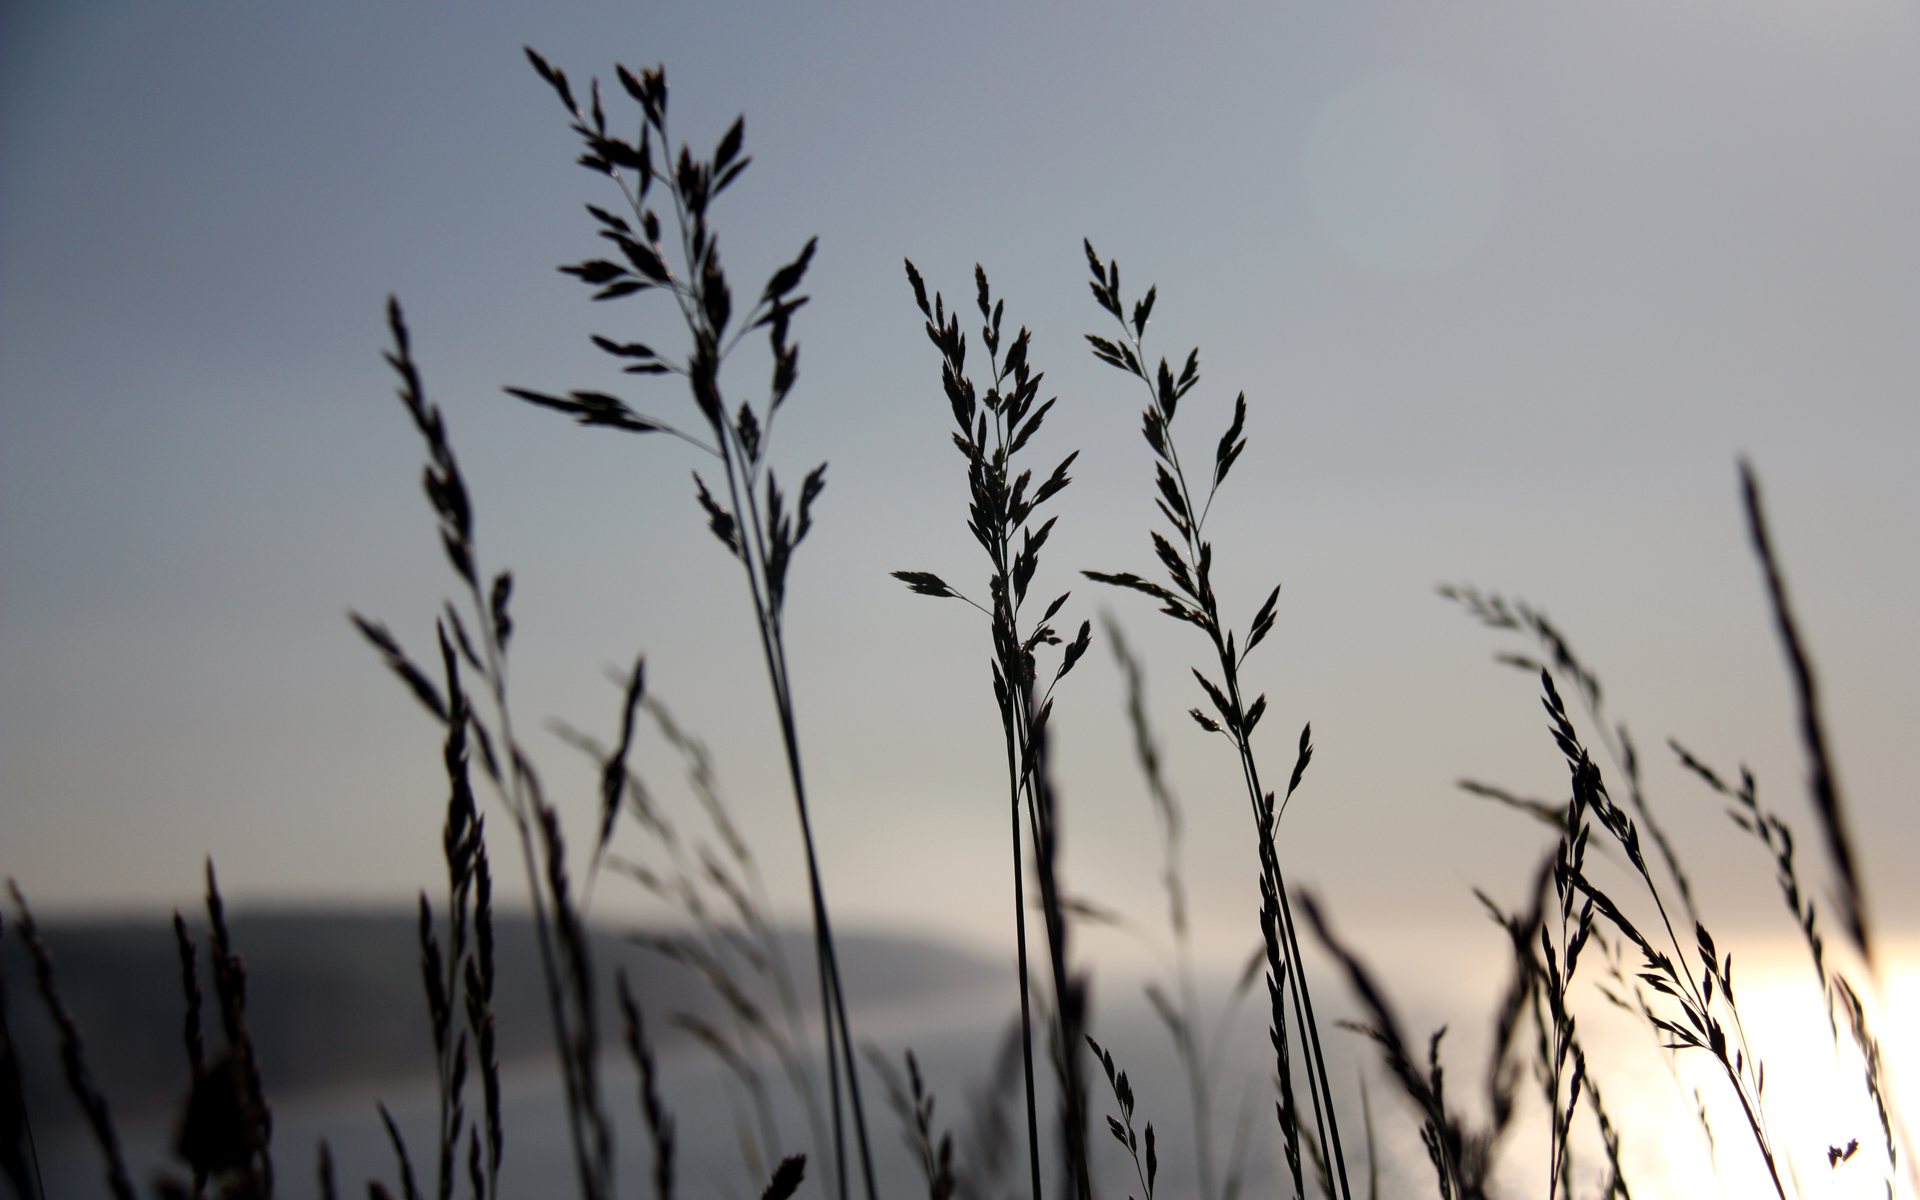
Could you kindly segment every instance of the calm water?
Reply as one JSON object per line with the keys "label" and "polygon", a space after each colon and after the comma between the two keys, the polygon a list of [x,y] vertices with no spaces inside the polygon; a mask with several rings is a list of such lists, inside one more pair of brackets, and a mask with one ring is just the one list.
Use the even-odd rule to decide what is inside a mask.
{"label": "calm water", "polygon": [[[1652,1050],[1646,1030],[1595,1016],[1585,1028],[1590,1057],[1624,1141],[1623,1157],[1637,1198],[1771,1195],[1736,1111],[1727,1108],[1711,1073]],[[1825,1022],[1811,989],[1752,978],[1743,1003],[1756,1045],[1767,1049],[1769,1101],[1777,1107],[1775,1137],[1795,1157],[1804,1196],[1881,1196],[1878,1169],[1862,1159],[1831,1172],[1823,1159],[1826,1144],[1876,1133],[1845,1071],[1835,1073]],[[901,1049],[914,1046],[936,1103],[935,1128],[955,1130],[964,1151],[970,1103],[990,1074],[1012,1005],[999,990],[949,995],[936,1005],[859,1013],[854,1025],[898,1063]],[[663,1060],[662,1096],[677,1120],[679,1196],[754,1200],[766,1175],[748,1170],[742,1130],[761,1127],[744,1091],[704,1054],[685,1049]],[[1195,1200],[1189,1096],[1164,1032],[1134,989],[1107,985],[1094,1031],[1135,1079],[1137,1124],[1154,1123],[1160,1142],[1159,1200]],[[321,1137],[331,1144],[341,1196],[362,1196],[367,1178],[381,1178],[398,1196],[398,1172],[371,1095],[363,1092],[277,1097],[274,1145],[280,1195],[296,1200],[317,1196],[314,1149]],[[1366,1120],[1359,1103],[1362,1076],[1370,1097],[1383,1196],[1433,1196],[1433,1177],[1408,1107],[1384,1080],[1370,1051],[1330,1021],[1344,1014],[1330,985],[1323,1012],[1356,1195],[1366,1195]],[[1224,1161],[1241,1113],[1249,1132],[1242,1196],[1252,1200],[1286,1193],[1273,1124],[1271,1061],[1257,996],[1222,1049],[1214,1119],[1217,1154]],[[576,1191],[558,1085],[551,1071],[522,1067],[506,1078],[504,1193],[515,1200],[568,1195]],[[1429,1032],[1450,1016],[1459,1022],[1444,1042],[1448,1095],[1473,1113],[1481,1112],[1485,1006],[1438,1001],[1403,1013],[1409,1031]],[[640,1126],[634,1071],[610,1050],[602,1087],[615,1121],[618,1195],[651,1196],[649,1144]],[[926,1193],[877,1078],[863,1063],[863,1084],[881,1194],[905,1199]],[[42,1131],[41,1160],[50,1198],[106,1195],[97,1154],[82,1130]],[[1499,1179],[1503,1196],[1544,1196],[1545,1119],[1528,1108],[1502,1151]],[[416,1085],[382,1094],[407,1138],[429,1195],[437,1100],[429,1085]],[[1093,1144],[1101,1197],[1113,1200],[1142,1194],[1131,1163],[1102,1127],[1113,1099],[1095,1065]],[[143,1188],[167,1161],[169,1120],[122,1123],[130,1166]],[[773,1115],[783,1152],[810,1149],[806,1120],[770,1062],[769,1087],[780,1100]],[[1715,1108],[1718,1172],[1691,1113],[1695,1089]],[[1001,1195],[1024,1194],[1024,1139],[1015,1139],[1014,1175]],[[805,1197],[824,1197],[822,1164],[811,1155]],[[1597,1156],[1588,1146],[1581,1195],[1593,1192]],[[1016,1083],[1007,1112],[1018,1128],[1025,1121]],[[1522,1082],[1522,1104],[1539,1107],[1530,1083]],[[1052,1146],[1043,1099],[1043,1138]]]}

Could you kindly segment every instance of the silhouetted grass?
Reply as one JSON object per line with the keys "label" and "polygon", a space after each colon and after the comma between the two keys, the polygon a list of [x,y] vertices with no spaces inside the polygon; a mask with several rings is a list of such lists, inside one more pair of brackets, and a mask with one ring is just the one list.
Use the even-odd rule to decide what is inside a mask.
{"label": "silhouetted grass", "polygon": [[1105,623],[1109,642],[1125,683],[1125,706],[1136,758],[1152,802],[1160,834],[1163,859],[1162,880],[1167,896],[1168,922],[1174,945],[1171,989],[1150,981],[1143,990],[1154,1012],[1167,1029],[1187,1083],[1194,1128],[1196,1185],[1199,1200],[1235,1200],[1242,1186],[1251,1109],[1243,1104],[1229,1151],[1225,1176],[1215,1184],[1213,1090],[1221,1066],[1220,1057],[1239,1007],[1258,976],[1266,947],[1257,945],[1243,967],[1210,1031],[1201,1014],[1194,969],[1182,851],[1184,818],[1174,790],[1165,776],[1146,701],[1144,670],[1126,642],[1118,622],[1109,616]]}
{"label": "silhouetted grass", "polygon": [[1060,1125],[1068,1189],[1081,1200],[1091,1195],[1085,1133],[1087,1096],[1077,1053],[1085,1028],[1087,982],[1068,967],[1068,923],[1058,880],[1058,819],[1044,753],[1053,689],[1088,649],[1091,624],[1084,621],[1041,692],[1035,650],[1062,643],[1051,623],[1071,595],[1063,592],[1029,628],[1021,627],[1021,609],[1056,519],[1048,518],[1035,533],[1028,520],[1071,482],[1067,473],[1079,451],[1071,452],[1029,493],[1034,473],[1019,466],[1019,456],[1056,402],[1037,403],[1043,376],[1029,365],[1030,334],[1024,325],[1001,357],[1004,299],[994,302],[984,269],[975,266],[976,301],[982,321],[981,338],[988,355],[987,387],[980,392],[966,370],[967,345],[957,310],[949,314],[938,290],[930,306],[924,281],[909,259],[904,267],[929,339],[942,355],[942,387],[954,418],[953,442],[965,460],[969,495],[967,527],[988,557],[987,606],[972,600],[930,571],[893,571],[917,594],[962,600],[989,617],[992,681],[1004,735],[1012,844],[1015,924],[1030,1173],[1034,1200],[1043,1196],[1033,1061],[1021,812],[1024,802],[1049,950],[1054,1022],[1050,1037],[1061,1096]]}
{"label": "silhouetted grass", "polygon": [[[807,473],[795,500],[781,492],[768,456],[773,420],[797,380],[798,346],[789,339],[812,241],[737,315],[708,214],[748,164],[737,120],[708,157],[669,149],[665,72],[615,70],[640,112],[633,141],[611,133],[596,80],[583,108],[565,74],[528,49],[532,67],[561,100],[586,148],[579,162],[619,187],[628,215],[588,205],[598,235],[619,253],[562,267],[604,299],[662,292],[687,332],[683,353],[593,335],[629,374],[681,376],[705,430],[690,435],[602,391],[508,392],[588,425],[678,437],[719,461],[716,487],[695,474],[695,499],[710,530],[743,568],[773,698],[807,866],[829,1100],[822,1114],[803,1012],[754,854],[724,804],[709,754],[647,690],[643,659],[621,675],[616,737],[607,743],[561,725],[562,737],[594,760],[598,781],[583,884],[575,888],[561,815],[514,730],[508,683],[513,575],[482,571],[471,498],[440,408],[428,398],[398,301],[387,307],[399,397],[425,448],[424,488],[460,598],[435,614],[436,669],[426,669],[383,624],[353,613],[356,629],[439,725],[446,781],[444,910],[419,895],[416,939],[438,1101],[430,1168],[380,1103],[400,1196],[497,1200],[510,1133],[502,1119],[491,865],[473,764],[512,824],[526,879],[577,1192],[589,1200],[615,1197],[616,1149],[600,1086],[599,977],[586,916],[603,868],[640,885],[683,920],[680,930],[633,939],[696,974],[712,993],[708,1007],[667,1016],[738,1079],[756,1113],[742,1153],[764,1200],[788,1200],[802,1184],[807,1158],[784,1145],[763,1067],[771,1055],[806,1112],[829,1190],[846,1200],[856,1154],[867,1200],[878,1200],[851,1026],[813,836],[785,643],[786,574],[824,484],[824,465]],[[1478,1116],[1447,1091],[1442,1028],[1413,1037],[1379,979],[1315,898],[1286,884],[1277,825],[1313,756],[1310,726],[1301,731],[1285,792],[1263,786],[1253,736],[1268,704],[1242,676],[1249,654],[1276,628],[1277,585],[1241,631],[1223,616],[1205,524],[1215,497],[1247,445],[1244,393],[1207,466],[1182,461],[1172,423],[1200,376],[1197,348],[1178,372],[1143,347],[1158,289],[1125,305],[1117,266],[1084,244],[1092,292],[1120,332],[1087,337],[1096,357],[1142,382],[1160,528],[1148,535],[1166,584],[1130,572],[1082,574],[1148,596],[1206,637],[1212,660],[1192,672],[1207,703],[1188,715],[1232,746],[1253,818],[1260,945],[1210,1034],[1199,1012],[1183,866],[1182,816],[1153,735],[1141,669],[1111,624],[1131,739],[1155,811],[1173,952],[1171,989],[1150,983],[1146,995],[1171,1038],[1194,1116],[1197,1200],[1237,1200],[1244,1139],[1216,1169],[1213,1093],[1220,1033],[1265,961],[1277,1131],[1293,1196],[1352,1197],[1333,1089],[1293,912],[1298,908],[1358,1003],[1361,1020],[1340,1024],[1377,1048],[1386,1076],[1412,1106],[1441,1198],[1486,1200],[1522,1107],[1537,1103],[1547,1121],[1545,1196],[1576,1194],[1575,1145],[1599,1146],[1602,1196],[1629,1198],[1621,1128],[1609,1113],[1579,1023],[1595,948],[1604,960],[1598,995],[1639,1018],[1667,1051],[1709,1060],[1726,1083],[1777,1197],[1806,1194],[1767,1102],[1763,1062],[1741,1019],[1732,954],[1715,943],[1676,845],[1654,817],[1628,727],[1608,716],[1598,678],[1542,611],[1464,586],[1440,589],[1480,623],[1531,643],[1499,658],[1538,679],[1549,732],[1569,774],[1565,798],[1537,798],[1469,780],[1461,788],[1517,809],[1555,831],[1523,906],[1510,912],[1476,892],[1510,950],[1512,976],[1496,1001]],[[1002,346],[1003,306],[975,267],[985,386],[968,375],[961,320],[908,262],[905,273],[935,349],[969,488],[967,526],[990,560],[983,603],[926,570],[894,573],[918,594],[962,599],[986,616],[1007,767],[1020,1014],[956,1136],[937,1127],[935,1099],[910,1051],[902,1072],[876,1047],[866,1047],[932,1200],[1003,1200],[1020,1195],[1011,1096],[1023,1081],[1030,1200],[1044,1196],[1032,1008],[1041,1007],[1058,1088],[1061,1193],[1094,1200],[1082,1044],[1100,1062],[1116,1107],[1107,1129],[1128,1156],[1144,1200],[1155,1200],[1160,1144],[1117,1054],[1088,1036],[1092,981],[1071,965],[1072,922],[1094,910],[1066,895],[1059,876],[1061,814],[1046,756],[1054,687],[1089,649],[1090,622],[1069,642],[1052,627],[1066,593],[1031,621],[1023,609],[1056,520],[1031,521],[1069,485],[1070,453],[1037,484],[1022,455],[1048,414],[1026,327]],[[1813,963],[1835,1049],[1857,1054],[1888,1195],[1920,1179],[1867,1005],[1878,962],[1810,659],[1750,468],[1741,464],[1748,528],[1792,686],[1809,793],[1853,975],[1829,946],[1789,819],[1760,797],[1752,772],[1721,773],[1671,740],[1679,763],[1725,801],[1734,824],[1764,851]],[[247,1015],[247,976],[208,863],[206,960],[219,1046],[209,1048],[199,945],[175,913],[186,1074],[174,1155],[189,1174],[156,1179],[156,1196],[261,1200],[274,1194],[273,1116]],[[84,1114],[114,1200],[136,1197],[109,1104],[57,984],[53,956],[17,886],[11,930],[24,944],[55,1033],[63,1081]],[[673,1200],[680,1138],[634,986],[616,974],[622,1041],[636,1069],[655,1200]],[[21,1199],[44,1200],[33,1132],[0,978],[0,1172]],[[689,835],[655,799],[635,758],[643,713],[678,759],[707,826]],[[773,368],[765,405],[724,399],[720,369],[749,333],[765,329]],[[1030,978],[1025,941],[1029,868],[1048,942],[1047,986]],[[1361,1079],[1369,1197],[1381,1180],[1372,1103]],[[624,813],[648,848],[630,856],[611,847]],[[316,1148],[320,1194],[336,1196],[332,1153]],[[1834,1168],[1862,1150],[1858,1136],[1825,1152]],[[1065,646],[1043,686],[1040,647]],[[372,1200],[395,1194],[383,1180],[365,1181]]]}
{"label": "silhouetted grass", "polygon": [[[595,79],[586,111],[577,103],[566,75],[528,47],[528,60],[559,97],[585,147],[578,163],[616,183],[631,220],[589,204],[599,235],[618,248],[624,260],[592,259],[560,269],[593,288],[596,301],[658,290],[672,297],[691,344],[682,358],[646,345],[593,335],[593,343],[637,375],[677,374],[685,379],[712,441],[704,443],[601,392],[574,390],[564,397],[522,388],[506,389],[520,399],[576,417],[579,422],[637,433],[670,432],[719,460],[725,485],[717,499],[696,471],[697,499],[715,536],[744,569],[780,727],[808,870],[826,1041],[834,1143],[834,1177],[843,1200],[848,1186],[845,1133],[849,1109],[866,1195],[874,1200],[875,1186],[853,1045],[812,827],[785,646],[784,609],[790,557],[811,529],[811,507],[825,486],[825,463],[808,472],[791,510],[767,456],[774,420],[798,376],[799,346],[788,341],[792,316],[809,298],[795,295],[816,247],[813,241],[770,278],[759,298],[734,322],[732,295],[708,215],[710,206],[745,170],[743,117],[731,126],[708,158],[697,157],[685,143],[674,158],[668,132],[668,88],[663,68],[615,71],[624,90],[642,111],[635,141],[611,135]],[[766,329],[773,366],[765,408],[743,401],[733,410],[722,392],[721,372],[726,359],[749,333]],[[662,222],[647,197],[658,182],[671,209],[680,269],[662,243]],[[602,845],[612,827],[612,803],[603,818]]]}
{"label": "silhouetted grass", "polygon": [[1193,348],[1176,378],[1164,356],[1150,375],[1143,340],[1158,294],[1153,286],[1129,310],[1123,305],[1118,260],[1102,261],[1088,240],[1083,243],[1095,299],[1119,326],[1119,340],[1086,334],[1095,357],[1141,380],[1150,398],[1142,418],[1142,433],[1155,458],[1155,504],[1177,536],[1178,545],[1158,531],[1150,531],[1151,543],[1172,588],[1131,573],[1082,572],[1097,581],[1141,592],[1161,602],[1164,614],[1197,627],[1209,639],[1217,665],[1218,683],[1196,667],[1192,672],[1212,707],[1212,715],[1196,707],[1189,713],[1204,730],[1225,736],[1235,749],[1254,819],[1262,899],[1260,925],[1267,947],[1272,1041],[1280,1093],[1279,1120],[1295,1192],[1305,1196],[1299,1113],[1294,1094],[1291,1036],[1298,1036],[1318,1142],[1318,1161],[1331,1170],[1342,1200],[1352,1200],[1334,1102],[1276,843],[1277,821],[1300,783],[1311,756],[1310,726],[1302,730],[1290,782],[1280,803],[1262,785],[1251,738],[1268,705],[1264,693],[1247,702],[1239,672],[1246,659],[1273,628],[1280,589],[1277,584],[1252,617],[1239,648],[1212,586],[1213,547],[1202,535],[1214,498],[1247,444],[1244,433],[1247,409],[1244,391],[1236,398],[1232,421],[1217,444],[1203,490],[1189,479],[1171,429],[1179,403],[1199,381],[1199,350]]}

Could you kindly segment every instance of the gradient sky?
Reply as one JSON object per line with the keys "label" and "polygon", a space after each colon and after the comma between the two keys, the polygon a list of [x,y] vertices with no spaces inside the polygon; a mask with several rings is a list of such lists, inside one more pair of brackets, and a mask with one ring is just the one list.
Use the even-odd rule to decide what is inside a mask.
{"label": "gradient sky", "polygon": [[[907,594],[888,570],[930,569],[977,591],[985,563],[963,528],[964,474],[900,258],[954,299],[982,262],[1060,399],[1037,456],[1082,450],[1036,590],[1072,590],[1073,621],[1110,605],[1147,657],[1154,714],[1184,804],[1204,951],[1235,956],[1256,939],[1250,824],[1225,753],[1185,719],[1201,645],[1137,598],[1078,581],[1079,567],[1149,572],[1150,459],[1136,432],[1141,394],[1084,350],[1102,316],[1085,291],[1081,236],[1122,262],[1124,291],[1160,286],[1149,348],[1176,357],[1198,342],[1205,376],[1175,432],[1207,448],[1245,389],[1251,442],[1209,525],[1237,622],[1283,581],[1278,628],[1248,668],[1273,705],[1262,732],[1275,776],[1310,719],[1319,753],[1283,828],[1283,859],[1357,928],[1482,928],[1471,885],[1517,900],[1543,837],[1519,818],[1454,790],[1463,775],[1550,795],[1566,786],[1530,680],[1489,661],[1503,643],[1432,594],[1439,581],[1472,581],[1543,605],[1598,671],[1643,748],[1653,795],[1727,925],[1783,929],[1768,864],[1663,750],[1669,733],[1723,767],[1747,762],[1814,852],[1786,683],[1736,502],[1735,455],[1756,463],[1821,682],[1875,915],[1890,932],[1919,926],[1920,720],[1920,11],[1903,0],[1766,0],[1154,5],[114,3],[0,5],[0,867],[50,912],[187,903],[207,852],[243,902],[398,901],[438,879],[442,785],[435,728],[348,629],[348,606],[384,619],[421,653],[449,582],[417,484],[421,454],[380,359],[384,297],[399,294],[475,495],[484,561],[518,573],[517,711],[575,829],[587,827],[591,782],[543,719],[609,734],[619,698],[604,672],[645,649],[652,687],[705,739],[784,905],[801,905],[792,819],[743,586],[692,505],[688,446],[573,427],[499,389],[605,387],[666,418],[691,419],[677,386],[618,377],[585,334],[677,342],[658,297],[596,306],[554,266],[595,252],[583,202],[613,203],[612,185],[577,168],[562,112],[520,56],[529,42],[577,78],[664,61],[675,135],[707,148],[741,111],[754,164],[714,217],[740,293],[819,234],[799,385],[783,413],[774,459],[790,477],[826,458],[830,482],[794,575],[789,634],[830,895],[843,921],[939,928],[987,947],[1006,945],[1006,825],[984,629],[972,610]],[[1112,659],[1099,645],[1059,699],[1059,765],[1072,888],[1160,929],[1154,821],[1130,761]],[[638,765],[666,789],[677,769],[656,745]],[[602,912],[643,911],[624,886],[606,886]]]}

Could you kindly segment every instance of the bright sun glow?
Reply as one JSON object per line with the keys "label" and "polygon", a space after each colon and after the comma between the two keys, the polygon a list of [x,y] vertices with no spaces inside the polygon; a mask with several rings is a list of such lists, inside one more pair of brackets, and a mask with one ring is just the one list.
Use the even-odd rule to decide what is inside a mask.
{"label": "bright sun glow", "polygon": [[[1764,1065],[1764,1122],[1789,1193],[1813,1197],[1882,1197],[1892,1174],[1901,1195],[1915,1194],[1904,1148],[1899,1170],[1888,1172],[1885,1134],[1863,1083],[1864,1062],[1850,1036],[1842,1009],[1837,1039],[1832,1036],[1807,957],[1782,950],[1743,965],[1736,951],[1734,980],[1748,1048]],[[1717,1064],[1700,1051],[1684,1051],[1672,1058],[1647,1050],[1648,1031],[1638,1021],[1610,1020],[1616,1013],[1582,1015],[1591,1063],[1613,1122],[1623,1133],[1622,1156],[1635,1196],[1766,1196],[1774,1192],[1747,1123]],[[1894,1088],[1920,1071],[1920,1046],[1912,1034],[1920,1014],[1920,955],[1904,945],[1883,956],[1884,996],[1863,994],[1871,1024],[1881,1044],[1883,1086],[1888,1089],[1896,1147],[1902,1137]],[[1844,1152],[1857,1138],[1857,1150],[1830,1166],[1829,1148]],[[1712,1131],[1711,1149],[1697,1114],[1702,1102]],[[1587,1168],[1598,1164],[1597,1144],[1584,1152]]]}

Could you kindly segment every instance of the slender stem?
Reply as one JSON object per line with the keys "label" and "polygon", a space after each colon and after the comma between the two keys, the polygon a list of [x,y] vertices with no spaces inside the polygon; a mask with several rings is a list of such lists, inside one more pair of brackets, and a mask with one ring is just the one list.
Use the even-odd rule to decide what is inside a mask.
{"label": "slender stem", "polygon": [[868,1200],[877,1198],[850,1031],[805,791],[779,615],[772,607],[770,581],[762,578],[766,563],[765,536],[750,480],[743,489],[741,477],[747,464],[736,464],[736,450],[721,407],[716,418],[733,511],[746,517],[741,558],[746,572],[782,733],[806,858],[816,934],[816,956],[820,982],[831,1095],[835,1115],[835,1155],[841,1197],[847,1196],[844,1135],[839,1116],[841,1111],[839,1073],[844,1065]]}
{"label": "slender stem", "polygon": [[[1017,678],[1024,665],[1003,653],[999,667],[1005,692],[1002,719],[1007,743],[1017,952],[1022,1024],[1022,1045],[1031,1189],[1033,1200],[1043,1200],[1037,1113],[1037,1089],[1033,1061],[1030,982],[1024,896],[1024,867],[1020,836],[1020,811],[1024,789],[1030,811],[1029,826],[1038,853],[1038,826],[1032,810],[1031,788],[1026,785],[1031,771],[1031,750],[1021,700],[1024,693]],[[999,459],[997,469],[990,467],[988,482],[998,507],[991,553],[999,594],[993,619],[997,625],[1004,619],[1009,645],[1018,641],[1018,610],[1009,563],[1012,531],[1006,520],[1008,433],[1002,407],[993,413]],[[995,353],[990,355],[997,388],[1005,380]]]}
{"label": "slender stem", "polygon": [[501,790],[515,824],[529,888],[549,1010],[561,1062],[569,1109],[569,1133],[582,1189],[590,1198],[603,1195],[580,1118],[587,1101],[574,1061],[573,1040],[551,936],[544,882],[535,857],[527,813],[532,799],[527,794],[520,750],[512,733],[504,661],[489,608],[480,592],[477,571],[467,584],[485,645],[487,676],[508,761],[510,788]]}
{"label": "slender stem", "polygon": [[[1333,1104],[1333,1099],[1290,904],[1278,862],[1277,850],[1265,836],[1258,836],[1261,865],[1277,899],[1285,952],[1293,967],[1289,983],[1297,1018],[1306,1031],[1302,1049],[1307,1060],[1309,1091],[1314,1108],[1323,1161],[1334,1163],[1343,1197],[1351,1197]],[[1219,481],[1209,490],[1205,506],[1197,509],[1172,436],[1169,415],[1163,424],[1165,453],[1188,518],[1182,531],[1189,561],[1197,569],[1206,546],[1198,538]],[[1238,661],[1228,651],[1211,586],[1197,577],[1195,582],[1222,671],[1232,712],[1237,718],[1245,713],[1237,676]],[[1256,820],[1256,831],[1261,828],[1262,789],[1247,732],[1243,726],[1232,731]],[[1166,414],[1154,384],[1144,373],[1145,356],[1140,335],[1115,313],[1125,340],[1131,344],[1154,410]]]}
{"label": "slender stem", "polygon": [[1042,1200],[1043,1193],[1039,1149],[1036,1090],[1032,1049],[1031,1008],[1024,896],[1024,866],[1020,840],[1021,772],[1016,759],[1016,734],[1013,720],[1003,711],[1008,762],[1016,934],[1027,1127],[1032,1200]]}
{"label": "slender stem", "polygon": [[[1310,1097],[1314,1106],[1323,1159],[1333,1161],[1344,1197],[1351,1197],[1328,1076],[1288,895],[1278,862],[1277,848],[1265,838],[1261,838],[1260,857],[1279,905],[1286,954],[1293,966],[1289,983],[1297,1018],[1307,1034],[1302,1044],[1308,1060]],[[1239,740],[1244,776],[1253,796],[1264,797],[1252,752],[1242,736]],[[1235,672],[1227,671],[1231,699],[1236,712],[1242,711]]]}

